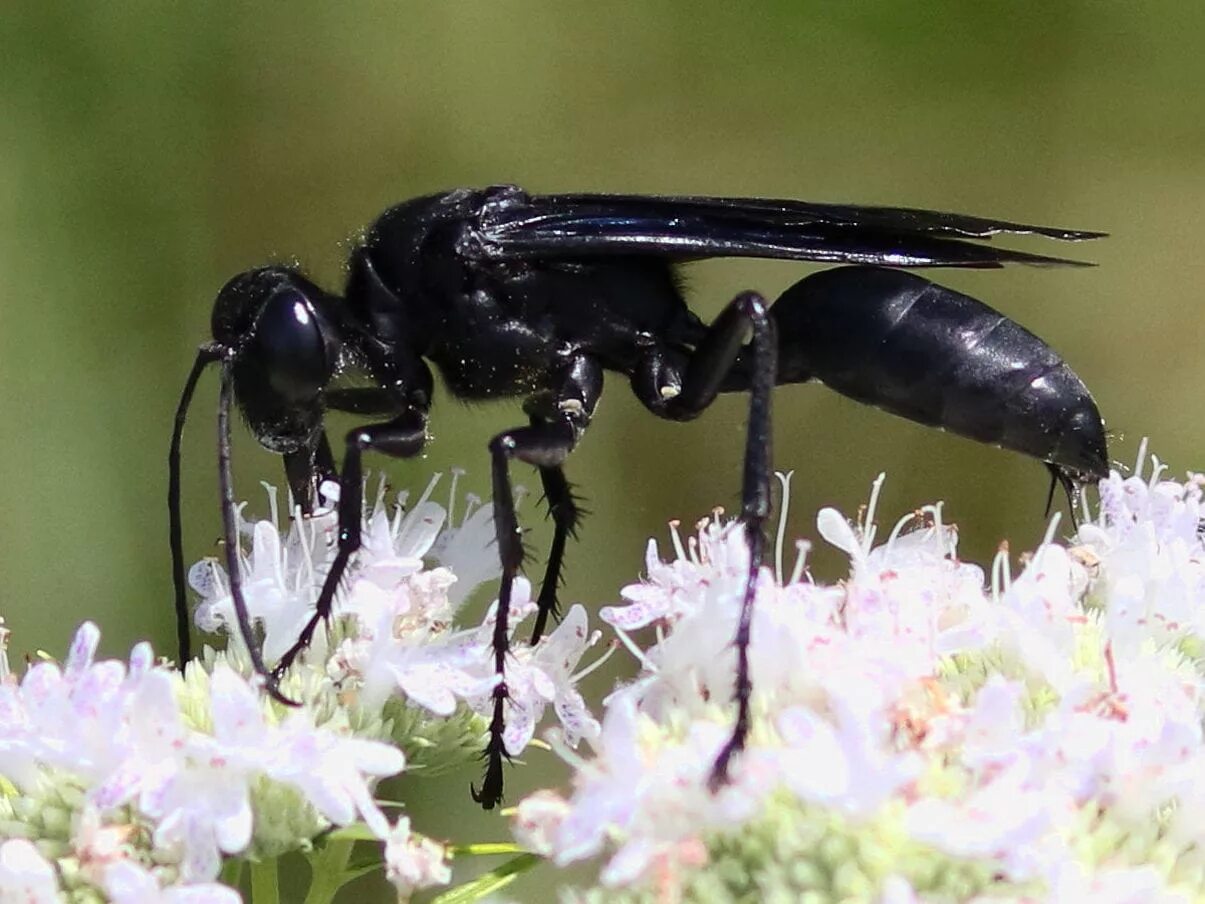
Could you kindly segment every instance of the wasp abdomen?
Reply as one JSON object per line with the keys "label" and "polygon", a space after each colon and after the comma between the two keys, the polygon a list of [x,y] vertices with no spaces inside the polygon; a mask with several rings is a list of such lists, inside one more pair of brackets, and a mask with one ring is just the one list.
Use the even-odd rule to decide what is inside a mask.
{"label": "wasp abdomen", "polygon": [[850,267],[824,271],[807,277],[785,292],[772,310],[780,335],[780,383],[815,379],[853,399],[930,426],[1028,454],[1083,475],[1103,476],[1107,473],[1104,428],[1097,406],[1081,380],[1049,345],[1012,320],[978,300],[906,272],[870,267]]}

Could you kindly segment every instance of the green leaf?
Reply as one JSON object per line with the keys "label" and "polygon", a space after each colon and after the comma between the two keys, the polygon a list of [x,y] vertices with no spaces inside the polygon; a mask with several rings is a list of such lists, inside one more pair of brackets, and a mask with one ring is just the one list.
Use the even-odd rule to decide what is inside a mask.
{"label": "green leaf", "polygon": [[471,904],[503,888],[524,872],[530,869],[540,862],[542,858],[535,854],[525,853],[502,864],[493,870],[438,896],[431,904]]}

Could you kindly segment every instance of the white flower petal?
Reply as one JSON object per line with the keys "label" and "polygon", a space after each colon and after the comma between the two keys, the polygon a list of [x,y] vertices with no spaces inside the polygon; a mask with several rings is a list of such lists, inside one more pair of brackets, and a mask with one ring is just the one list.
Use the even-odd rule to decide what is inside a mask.
{"label": "white flower petal", "polygon": [[60,894],[56,873],[50,863],[42,856],[31,842],[25,839],[11,839],[0,843],[0,901],[4,904],[55,904],[65,899]]}
{"label": "white flower petal", "polygon": [[852,560],[859,560],[863,556],[861,543],[848,521],[835,508],[827,507],[820,510],[817,516],[817,529],[821,536],[830,544],[845,552]]}

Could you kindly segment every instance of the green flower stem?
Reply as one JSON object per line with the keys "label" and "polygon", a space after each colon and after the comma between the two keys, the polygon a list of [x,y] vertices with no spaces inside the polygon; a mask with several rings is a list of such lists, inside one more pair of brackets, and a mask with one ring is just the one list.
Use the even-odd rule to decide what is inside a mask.
{"label": "green flower stem", "polygon": [[304,904],[330,904],[337,892],[350,878],[347,869],[355,842],[354,840],[328,838],[326,843],[309,858],[312,870],[311,885]]}
{"label": "green flower stem", "polygon": [[256,904],[280,904],[278,862],[275,858],[252,862],[250,866],[252,901]]}
{"label": "green flower stem", "polygon": [[511,855],[524,853],[523,849],[517,844],[513,842],[484,842],[462,845],[451,845],[446,849],[451,857]]}
{"label": "green flower stem", "polygon": [[444,893],[435,898],[433,904],[471,904],[505,887],[521,874],[542,862],[543,858],[531,853],[525,853],[502,864],[489,872]]}
{"label": "green flower stem", "polygon": [[222,867],[219,879],[220,882],[235,890],[239,888],[245,862],[242,858],[233,857],[226,860]]}

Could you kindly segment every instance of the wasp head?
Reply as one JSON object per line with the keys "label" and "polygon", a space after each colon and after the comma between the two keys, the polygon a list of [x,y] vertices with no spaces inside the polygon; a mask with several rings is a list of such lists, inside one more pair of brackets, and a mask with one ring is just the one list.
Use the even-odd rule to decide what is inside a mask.
{"label": "wasp head", "polygon": [[234,395],[245,418],[262,445],[275,452],[290,452],[313,444],[321,427],[323,392],[339,368],[342,351],[334,298],[293,268],[274,266],[246,271],[231,279],[218,294],[211,319],[213,336],[232,360]]}

